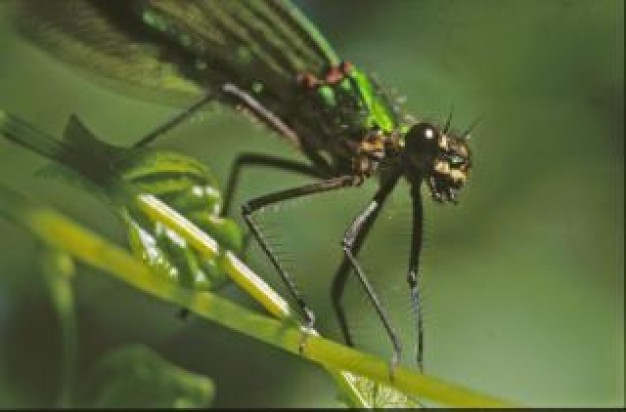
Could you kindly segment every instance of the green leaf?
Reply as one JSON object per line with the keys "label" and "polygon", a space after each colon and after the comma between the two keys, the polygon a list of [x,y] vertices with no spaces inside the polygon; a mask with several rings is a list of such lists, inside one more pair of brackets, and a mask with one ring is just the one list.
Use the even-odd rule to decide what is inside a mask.
{"label": "green leaf", "polygon": [[[390,380],[388,364],[386,360],[353,349],[309,333],[306,350],[301,353],[302,329],[289,320],[291,316],[278,316],[282,321],[255,313],[211,292],[188,290],[175,283],[161,282],[155,279],[154,271],[114,244],[55,211],[29,202],[22,196],[0,186],[0,215],[26,228],[52,248],[63,250],[79,261],[86,263],[143,292],[176,305],[185,307],[201,317],[294,354],[298,354],[317,363],[330,370],[331,374],[346,376],[346,372],[339,374],[335,371],[348,371],[385,384],[427,400],[448,406],[479,407],[515,407],[515,404],[456,385],[431,376],[423,375],[399,366],[394,373],[394,379]],[[240,262],[233,262],[232,269],[240,272],[241,278],[258,277]],[[172,219],[181,232],[191,229],[181,222]],[[353,387],[353,375],[341,387]],[[267,293],[270,288],[260,287],[259,294]],[[196,230],[190,230],[194,237],[202,237]],[[361,406],[367,403],[358,396]]]}
{"label": "green leaf", "polygon": [[127,197],[116,196],[119,189],[153,195],[178,212],[218,241],[223,249],[237,252],[241,249],[243,240],[242,234],[234,221],[220,216],[222,200],[216,180],[208,168],[193,158],[182,154],[149,148],[124,148],[111,146],[99,140],[76,117],[72,117],[65,130],[64,143],[69,155],[60,158],[88,178],[97,183],[115,203],[126,225],[130,247],[135,254],[155,269],[165,279],[171,280],[193,289],[209,290],[221,286],[228,278],[220,263],[220,257],[209,259],[199,256],[176,231],[150,218],[135,207],[127,203]]}
{"label": "green leaf", "polygon": [[[148,148],[126,148],[114,146],[101,141],[75,116],[70,117],[64,132],[63,140],[57,140],[36,129],[27,122],[15,116],[0,111],[0,132],[9,140],[56,161],[81,179],[71,179],[80,183],[82,188],[89,186],[96,187],[108,203],[112,203],[126,225],[131,250],[149,265],[163,278],[193,289],[206,290],[214,289],[224,284],[228,278],[222,264],[223,255],[208,259],[198,254],[176,231],[149,217],[134,206],[127,196],[120,196],[120,193],[150,194],[154,196],[183,216],[218,242],[222,249],[238,253],[242,248],[243,236],[237,224],[232,220],[221,216],[222,197],[215,178],[207,167],[191,157],[178,153]],[[47,168],[44,173],[65,176],[69,174],[59,168]]]}
{"label": "green leaf", "polygon": [[88,386],[84,391],[82,406],[98,408],[128,408],[132,407],[151,408],[197,408],[210,406],[214,398],[214,385],[210,378],[187,371],[165,360],[149,348],[138,344],[132,344],[116,350],[104,356],[98,363],[92,372],[88,381]]}
{"label": "green leaf", "polygon": [[[207,167],[189,157],[176,153],[158,151],[151,149],[129,149],[119,168],[122,182],[136,192],[150,194],[156,197],[186,218],[204,232],[214,238],[223,249],[237,252],[241,250],[243,239],[241,231],[234,221],[220,216],[222,200],[221,195],[214,178]],[[200,256],[181,235],[161,222],[151,218],[132,205],[123,205],[122,212],[127,228],[131,249],[165,278],[171,279],[187,287],[202,290],[213,289],[222,285],[228,278],[226,272],[222,269],[221,256],[211,259]]]}

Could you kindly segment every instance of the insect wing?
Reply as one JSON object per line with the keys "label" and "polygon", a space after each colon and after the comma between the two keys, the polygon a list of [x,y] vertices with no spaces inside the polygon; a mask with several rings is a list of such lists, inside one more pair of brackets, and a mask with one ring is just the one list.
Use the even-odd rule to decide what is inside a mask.
{"label": "insect wing", "polygon": [[112,82],[118,89],[144,99],[165,98],[188,101],[199,95],[208,93],[227,82],[235,83],[245,88],[261,85],[268,90],[267,96],[286,96],[298,73],[307,72],[319,74],[329,65],[338,63],[338,59],[326,42],[308,20],[292,4],[282,1],[180,0],[106,2],[85,0],[70,1],[66,0],[46,1],[21,0],[14,2],[18,30],[30,40],[62,60],[87,72]]}
{"label": "insect wing", "polygon": [[159,47],[140,40],[135,36],[120,29],[90,1],[14,1],[17,28],[25,37],[64,62],[80,69],[85,74],[96,75],[97,79],[106,85],[147,100],[152,99],[157,95],[161,98],[168,97],[174,102],[189,100],[203,92],[194,83],[187,80],[180,74],[179,69],[174,63],[163,59]]}

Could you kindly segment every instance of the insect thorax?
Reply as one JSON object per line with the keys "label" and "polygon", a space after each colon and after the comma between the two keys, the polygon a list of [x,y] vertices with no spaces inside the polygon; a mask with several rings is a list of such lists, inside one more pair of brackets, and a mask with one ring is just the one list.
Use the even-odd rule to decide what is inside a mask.
{"label": "insect thorax", "polygon": [[375,82],[367,75],[347,62],[343,62],[339,66],[331,67],[321,79],[311,74],[304,74],[299,77],[302,92],[300,111],[306,119],[307,128],[302,129],[304,139],[310,140],[309,144],[327,153],[344,170],[349,168],[356,173],[369,174],[377,159],[385,157],[386,148],[399,132],[399,113],[393,106],[389,98]]}

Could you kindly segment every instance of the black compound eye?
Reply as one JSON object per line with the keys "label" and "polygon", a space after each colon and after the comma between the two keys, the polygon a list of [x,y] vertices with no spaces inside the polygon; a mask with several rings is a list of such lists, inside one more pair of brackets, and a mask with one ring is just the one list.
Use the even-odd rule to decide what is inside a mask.
{"label": "black compound eye", "polygon": [[429,123],[424,122],[415,125],[410,131],[408,137],[415,138],[426,141],[435,140],[439,134],[437,130],[433,125]]}
{"label": "black compound eye", "polygon": [[408,151],[431,152],[436,152],[438,148],[439,132],[437,128],[429,123],[423,122],[415,125],[410,129],[405,138]]}

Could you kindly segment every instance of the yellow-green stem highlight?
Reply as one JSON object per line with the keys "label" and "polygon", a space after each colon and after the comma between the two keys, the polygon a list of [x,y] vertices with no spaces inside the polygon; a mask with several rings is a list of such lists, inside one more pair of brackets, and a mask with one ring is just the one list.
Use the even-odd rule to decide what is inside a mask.
{"label": "yellow-green stem highlight", "polygon": [[[126,194],[126,201],[134,201],[137,206],[151,218],[168,226],[181,236],[205,258],[211,259],[220,253],[218,244],[209,236],[184,217],[154,196],[146,194],[135,195],[131,194]],[[235,283],[266,309],[270,313],[277,318],[289,322],[300,323],[286,301],[230,251],[225,251],[224,256],[224,266],[230,278]],[[344,395],[349,399],[352,405],[358,407],[371,407],[356,386],[355,377],[345,371],[338,371],[330,367],[326,367]],[[316,330],[308,332],[317,334]]]}
{"label": "yellow-green stem highlight", "polygon": [[[290,352],[297,355],[302,331],[288,323],[279,321],[254,313],[212,293],[192,291],[171,283],[158,281],[149,268],[122,249],[55,212],[41,209],[32,210],[27,213],[22,209],[22,219],[33,232],[52,247],[64,250],[80,260],[90,264],[147,293],[188,309],[200,316]],[[308,338],[304,357],[327,367],[350,371],[428,400],[450,406],[475,407],[500,407],[512,405],[502,400],[485,395],[420,374],[401,367],[395,371],[394,380],[390,383],[388,364],[380,358],[360,352],[315,335]]]}

